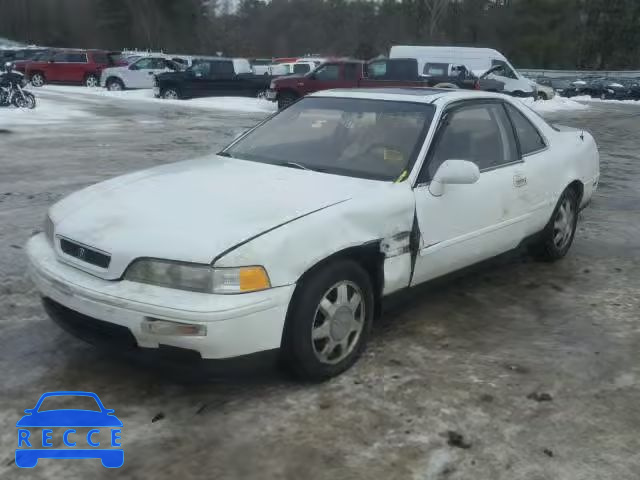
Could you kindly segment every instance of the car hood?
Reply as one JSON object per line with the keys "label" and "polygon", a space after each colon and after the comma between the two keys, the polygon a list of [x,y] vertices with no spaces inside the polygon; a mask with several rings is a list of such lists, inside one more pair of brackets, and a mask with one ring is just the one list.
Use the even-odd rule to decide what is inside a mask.
{"label": "car hood", "polygon": [[59,252],[64,260],[103,278],[119,279],[130,262],[136,258],[149,257],[208,264],[225,251],[260,234],[301,217],[348,200],[363,191],[379,188],[385,183],[215,156],[204,158],[168,165],[110,180],[75,193],[53,206],[49,213],[55,224],[55,234],[110,254],[111,261],[107,271]]}
{"label": "car hood", "polygon": [[306,74],[291,74],[272,80],[272,81],[275,85],[295,83],[301,79],[306,78]]}
{"label": "car hood", "polygon": [[121,427],[123,424],[117,417],[100,412],[85,410],[52,410],[50,411],[38,412],[28,415],[23,416],[16,424],[17,427]]}

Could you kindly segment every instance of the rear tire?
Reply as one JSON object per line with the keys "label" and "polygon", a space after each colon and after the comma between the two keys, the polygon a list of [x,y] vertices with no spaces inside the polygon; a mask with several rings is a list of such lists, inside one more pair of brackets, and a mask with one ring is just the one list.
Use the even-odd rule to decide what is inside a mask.
{"label": "rear tire", "polygon": [[18,108],[22,108],[33,109],[36,107],[36,100],[34,95],[29,92],[24,92],[24,100],[21,96],[16,95],[13,100],[13,104]]}
{"label": "rear tire", "polygon": [[538,100],[542,100],[544,101],[549,100],[549,99],[546,93],[542,92],[538,92],[537,97]]}
{"label": "rear tire", "polygon": [[336,260],[320,267],[303,280],[298,286],[290,303],[283,340],[282,351],[286,366],[298,378],[310,381],[320,381],[338,375],[353,365],[364,350],[373,319],[374,303],[373,287],[369,275],[359,264],[351,260]]}
{"label": "rear tire", "polygon": [[90,74],[85,77],[84,84],[86,87],[93,88],[98,87],[100,83],[99,79],[96,75],[92,74]]}
{"label": "rear tire", "polygon": [[579,195],[575,189],[570,187],[565,190],[561,196],[548,223],[537,241],[529,247],[530,253],[538,260],[551,262],[563,258],[567,253],[572,244],[577,226],[579,202]]}
{"label": "rear tire", "polygon": [[107,90],[110,91],[121,91],[125,89],[125,86],[121,79],[116,78],[112,78],[107,81],[106,86]]}
{"label": "rear tire", "polygon": [[292,104],[297,101],[298,97],[294,94],[289,92],[283,92],[278,95],[277,100],[279,110],[283,110]]}
{"label": "rear tire", "polygon": [[42,87],[45,83],[45,78],[43,74],[38,72],[32,74],[30,79],[32,86],[37,87]]}

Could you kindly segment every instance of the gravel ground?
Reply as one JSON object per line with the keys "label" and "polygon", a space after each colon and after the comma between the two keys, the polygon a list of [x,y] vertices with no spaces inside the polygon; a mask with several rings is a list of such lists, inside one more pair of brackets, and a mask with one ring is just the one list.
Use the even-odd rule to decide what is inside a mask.
{"label": "gravel ground", "polygon": [[[368,351],[355,367],[342,376],[320,385],[301,385],[275,374],[240,382],[180,382],[172,375],[117,360],[63,333],[47,319],[25,271],[24,243],[41,222],[50,203],[81,187],[126,172],[196,156],[218,148],[260,119],[259,115],[215,112],[77,97],[68,103],[91,114],[84,119],[0,133],[0,463],[0,478],[175,478],[345,479],[636,480],[640,477],[640,332],[638,316],[640,309],[640,109],[634,106],[598,104],[585,111],[554,114],[553,120],[591,130],[601,147],[602,175],[600,188],[591,206],[582,213],[576,240],[568,257],[557,264],[537,264],[520,252],[502,256],[463,275],[419,289],[406,304],[387,313],[375,327]],[[124,423],[125,465],[118,471],[105,470],[97,460],[41,460],[35,470],[22,471],[13,464],[17,419],[47,390],[84,390],[96,392]]]}

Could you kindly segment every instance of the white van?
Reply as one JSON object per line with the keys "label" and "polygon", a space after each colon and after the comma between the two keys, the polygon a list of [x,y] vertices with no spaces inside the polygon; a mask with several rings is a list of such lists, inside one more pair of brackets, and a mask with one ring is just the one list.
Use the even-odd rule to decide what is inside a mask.
{"label": "white van", "polygon": [[418,62],[419,73],[430,76],[430,72],[441,70],[450,64],[463,65],[470,69],[478,76],[498,80],[504,83],[504,92],[514,96],[523,97],[535,97],[536,92],[530,81],[521,75],[517,71],[501,53],[493,49],[485,48],[440,46],[414,46],[403,45],[391,47],[389,58],[415,58]]}

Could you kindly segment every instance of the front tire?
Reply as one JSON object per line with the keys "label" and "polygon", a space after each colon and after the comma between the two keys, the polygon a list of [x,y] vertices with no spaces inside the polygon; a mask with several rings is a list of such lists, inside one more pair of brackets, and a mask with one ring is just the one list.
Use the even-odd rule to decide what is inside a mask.
{"label": "front tire", "polygon": [[536,243],[530,246],[530,250],[534,257],[540,260],[549,262],[558,260],[564,257],[567,253],[572,244],[576,232],[578,215],[579,201],[579,195],[575,188],[567,188],[563,193],[560,198],[549,222],[542,232],[540,237]]}
{"label": "front tire", "polygon": [[115,78],[112,78],[107,81],[106,86],[107,90],[110,91],[121,91],[125,89],[124,83],[119,79]]}
{"label": "front tire", "polygon": [[290,305],[283,341],[283,352],[287,367],[301,380],[320,381],[338,375],[352,366],[364,350],[373,319],[374,303],[373,287],[369,275],[359,264],[350,260],[338,260],[319,267],[299,284]]}

